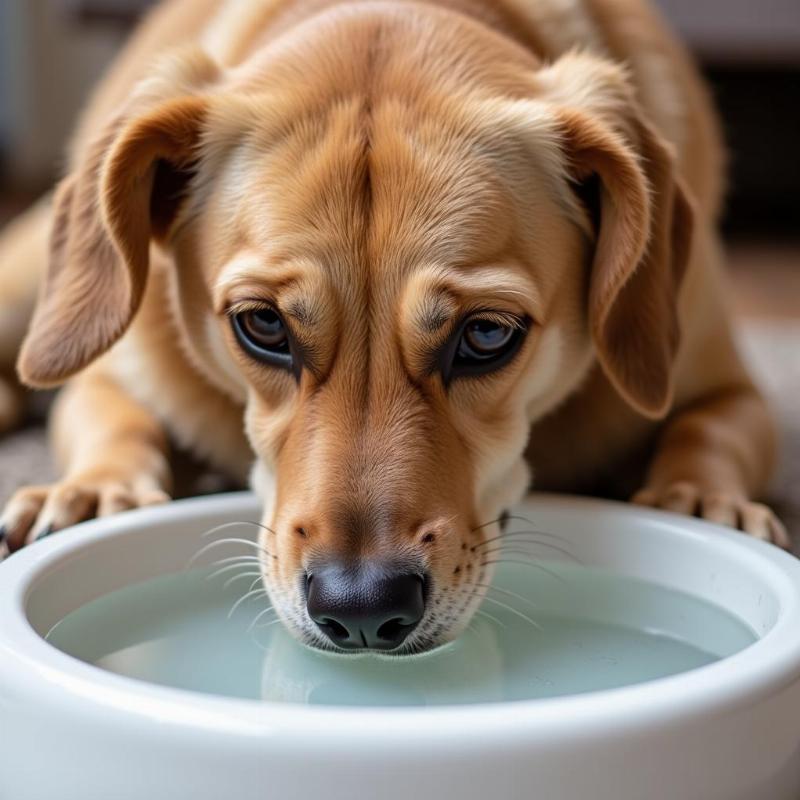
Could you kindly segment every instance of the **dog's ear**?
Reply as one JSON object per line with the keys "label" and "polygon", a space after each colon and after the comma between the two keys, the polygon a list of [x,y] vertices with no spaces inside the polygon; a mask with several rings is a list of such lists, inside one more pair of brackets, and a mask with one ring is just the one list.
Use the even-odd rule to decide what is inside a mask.
{"label": "dog's ear", "polygon": [[589,323],[599,362],[620,395],[641,414],[655,419],[664,416],[670,408],[673,394],[672,367],[679,343],[678,292],[688,262],[694,211],[678,178],[671,150],[641,115],[623,70],[588,56],[569,54],[545,71],[544,82],[552,88],[558,102],[556,117],[567,162],[568,177],[584,200],[592,192],[589,212],[596,228],[588,303]]}
{"label": "dog's ear", "polygon": [[54,196],[49,265],[28,334],[18,359],[18,371],[23,382],[36,387],[56,385],[77,372],[112,346],[126,330],[138,308],[146,285],[151,239],[167,238],[195,163],[207,103],[196,97],[187,97],[164,104],[131,121],[114,120],[102,137],[91,146],[81,166],[64,180]]}
{"label": "dog's ear", "polygon": [[34,387],[54,386],[77,372],[112,346],[126,330],[138,308],[146,285],[151,240],[167,240],[198,158],[200,140],[209,104],[203,96],[188,95],[156,103],[137,98],[138,116],[129,109],[110,123],[103,134],[86,151],[76,170],[65,179],[55,193],[50,248],[50,260],[35,312],[18,360],[18,372],[23,382]]}

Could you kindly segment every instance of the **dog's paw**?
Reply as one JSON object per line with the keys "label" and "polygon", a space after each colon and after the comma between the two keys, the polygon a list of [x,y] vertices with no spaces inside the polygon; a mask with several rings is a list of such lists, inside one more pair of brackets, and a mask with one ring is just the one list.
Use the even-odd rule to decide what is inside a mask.
{"label": "dog's paw", "polygon": [[6,547],[12,552],[25,544],[42,538],[64,528],[92,518],[105,516],[125,510],[162,503],[170,499],[166,493],[151,485],[141,487],[132,482],[111,478],[84,480],[69,480],[51,485],[25,487],[18,490],[11,498],[0,516],[0,539],[5,539]]}
{"label": "dog's paw", "polygon": [[768,506],[751,501],[738,495],[721,491],[705,491],[693,483],[682,481],[668,485],[662,489],[645,488],[636,493],[631,499],[633,503],[698,517],[719,524],[737,529],[788,550],[791,546],[791,540],[784,526]]}

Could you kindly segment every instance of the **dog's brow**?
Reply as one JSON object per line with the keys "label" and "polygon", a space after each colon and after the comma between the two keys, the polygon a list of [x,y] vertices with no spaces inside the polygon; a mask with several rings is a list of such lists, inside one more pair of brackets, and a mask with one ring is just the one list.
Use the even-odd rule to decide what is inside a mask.
{"label": "dog's brow", "polygon": [[316,321],[316,316],[311,308],[301,299],[294,300],[286,307],[285,312],[304,327],[310,327],[314,325]]}
{"label": "dog's brow", "polygon": [[423,305],[418,309],[417,316],[417,323],[421,329],[430,334],[436,333],[439,330],[447,323],[450,318],[450,311],[446,303],[441,296],[436,296],[425,301]]}

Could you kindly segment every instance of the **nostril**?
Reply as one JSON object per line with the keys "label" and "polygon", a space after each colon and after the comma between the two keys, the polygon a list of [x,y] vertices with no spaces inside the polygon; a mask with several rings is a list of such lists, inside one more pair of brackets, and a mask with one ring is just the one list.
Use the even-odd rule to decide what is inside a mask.
{"label": "nostril", "polygon": [[350,634],[347,628],[335,619],[328,617],[326,617],[319,621],[319,623],[332,638],[343,641],[349,639]]}
{"label": "nostril", "polygon": [[404,638],[409,629],[415,627],[416,623],[408,624],[403,622],[402,618],[395,618],[384,623],[379,627],[376,633],[378,639],[384,642],[396,643]]}

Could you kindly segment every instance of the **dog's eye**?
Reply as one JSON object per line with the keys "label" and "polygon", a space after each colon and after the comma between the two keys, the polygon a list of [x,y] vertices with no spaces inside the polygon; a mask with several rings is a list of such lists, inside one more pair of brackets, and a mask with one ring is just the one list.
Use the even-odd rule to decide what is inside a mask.
{"label": "dog's eye", "polygon": [[468,323],[462,335],[459,345],[458,357],[485,360],[495,357],[499,351],[503,351],[512,339],[516,329],[509,326],[502,325],[489,320],[478,319]]}
{"label": "dog's eye", "polygon": [[286,368],[292,368],[292,357],[287,329],[279,314],[272,307],[239,312],[232,317],[232,323],[235,335],[243,348],[249,355],[263,362]]}
{"label": "dog's eye", "polygon": [[482,374],[498,369],[508,363],[517,351],[524,338],[527,326],[523,323],[514,324],[479,317],[475,317],[467,320],[460,330],[456,346],[453,352],[450,368],[445,370],[445,379],[449,380],[460,375],[475,375]]}

